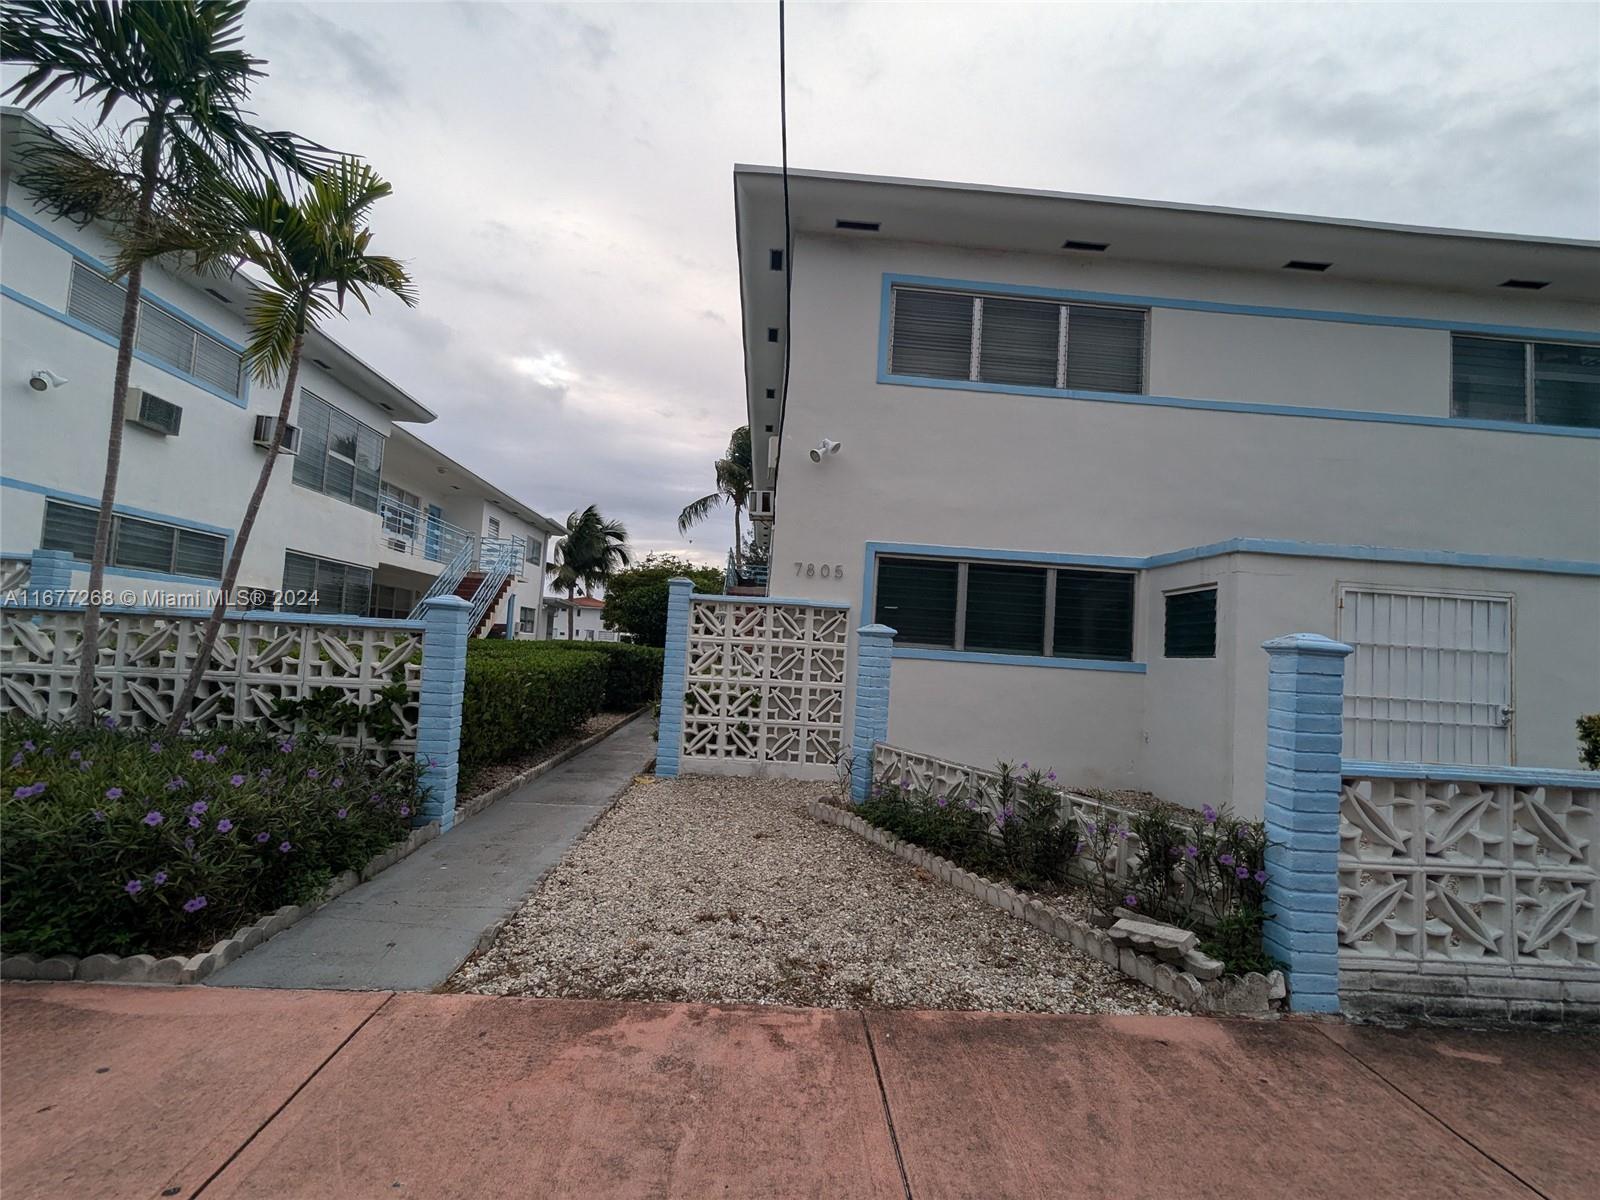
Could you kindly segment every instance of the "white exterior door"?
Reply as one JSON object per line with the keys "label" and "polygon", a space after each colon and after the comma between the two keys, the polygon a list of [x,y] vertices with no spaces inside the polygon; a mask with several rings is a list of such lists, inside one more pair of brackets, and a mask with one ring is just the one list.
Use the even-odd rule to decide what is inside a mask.
{"label": "white exterior door", "polygon": [[1510,597],[1473,594],[1405,592],[1346,585],[1339,592],[1339,637],[1356,648],[1346,667],[1343,729],[1345,757],[1365,760],[1504,765],[1510,761],[1512,608]]}

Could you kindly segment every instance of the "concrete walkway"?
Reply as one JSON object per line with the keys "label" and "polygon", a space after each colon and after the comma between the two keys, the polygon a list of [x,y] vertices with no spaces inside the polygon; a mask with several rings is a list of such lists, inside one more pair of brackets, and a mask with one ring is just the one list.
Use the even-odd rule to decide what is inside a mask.
{"label": "concrete walkway", "polygon": [[364,1200],[368,1198],[606,1200],[613,1197],[862,1200],[1061,1200],[1068,1197],[1341,1200],[1479,1200],[1490,1196],[1576,1200],[1600,1194],[1600,1042],[1570,1034],[1391,1031],[1310,1022],[753,1008],[436,995],[19,983],[0,986],[1,1190],[7,1200],[152,1197]]}
{"label": "concrete walkway", "polygon": [[208,986],[427,991],[442,983],[476,946],[479,936],[522,902],[536,878],[556,861],[653,755],[652,722],[642,718],[623,726],[606,739],[509,795],[369,881],[340,896],[288,930],[209,977]]}

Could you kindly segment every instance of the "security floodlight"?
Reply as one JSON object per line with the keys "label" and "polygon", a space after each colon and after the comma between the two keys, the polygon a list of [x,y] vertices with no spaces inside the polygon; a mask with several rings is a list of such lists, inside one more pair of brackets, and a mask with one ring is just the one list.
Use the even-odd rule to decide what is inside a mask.
{"label": "security floodlight", "polygon": [[809,451],[809,456],[812,462],[821,463],[825,457],[835,455],[841,450],[841,443],[825,438],[818,445]]}
{"label": "security floodlight", "polygon": [[29,380],[30,388],[38,392],[44,392],[54,388],[58,388],[66,384],[68,380],[47,369],[43,369],[34,372]]}

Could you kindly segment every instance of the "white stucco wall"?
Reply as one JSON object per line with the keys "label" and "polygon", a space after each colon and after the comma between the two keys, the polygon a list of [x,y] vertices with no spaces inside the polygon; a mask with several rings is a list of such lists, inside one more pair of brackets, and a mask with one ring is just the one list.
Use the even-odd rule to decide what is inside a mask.
{"label": "white stucco wall", "polygon": [[[773,542],[771,594],[850,602],[857,623],[872,619],[863,596],[865,544],[879,542],[1061,554],[1145,557],[1239,537],[1600,563],[1600,440],[1512,432],[1204,410],[876,383],[884,273],[1550,328],[1600,329],[1596,313],[1522,294],[1488,297],[1267,273],[1192,272],[1144,265],[809,237],[796,246],[790,380]],[[1228,797],[1245,813],[1260,810],[1266,637],[1299,630],[1330,633],[1336,580],[1418,580],[1414,585],[1517,592],[1517,763],[1571,767],[1573,717],[1600,707],[1600,578],[1241,555],[1149,571],[1137,589],[1135,659],[1149,664],[1146,676],[1040,667],[896,659],[893,670],[891,739],[982,764],[1001,756],[1048,763],[1082,782],[1133,784],[1194,804]],[[1155,308],[1150,327],[1148,391],[1154,395],[1449,417],[1449,332]],[[1161,660],[1162,592],[1212,580],[1219,585],[1219,657],[1215,660]],[[841,453],[816,466],[805,451],[826,436],[844,443]]]}

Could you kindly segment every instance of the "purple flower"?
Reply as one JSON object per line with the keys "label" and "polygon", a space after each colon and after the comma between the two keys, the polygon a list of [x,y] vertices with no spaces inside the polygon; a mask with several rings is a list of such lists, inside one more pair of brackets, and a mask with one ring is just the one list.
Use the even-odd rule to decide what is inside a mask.
{"label": "purple flower", "polygon": [[943,795],[939,795],[936,799],[936,805],[941,808],[945,808],[948,803],[947,797]]}
{"label": "purple flower", "polygon": [[159,826],[164,820],[163,814],[158,810],[152,810],[147,813],[143,819],[144,824],[151,827]]}
{"label": "purple flower", "polygon": [[1183,849],[1184,856],[1191,860],[1197,858],[1198,852],[1198,846],[1191,844],[1187,844]]}
{"label": "purple flower", "polygon": [[233,822],[229,819],[225,818],[217,822],[216,831],[220,834],[226,834],[231,832],[234,827]]}
{"label": "purple flower", "polygon": [[29,799],[42,794],[46,789],[46,784],[41,781],[33,784],[19,787],[14,790],[14,797],[21,799]]}
{"label": "purple flower", "polygon": [[1052,769],[1046,774],[1046,779],[1051,782],[1055,782],[1057,779],[1057,774]]}
{"label": "purple flower", "polygon": [[1002,810],[996,814],[994,820],[997,828],[1003,828],[1008,818],[1007,810]]}
{"label": "purple flower", "polygon": [[105,798],[113,801],[119,799],[123,796],[123,790],[119,787],[111,787],[106,790],[104,794]]}
{"label": "purple flower", "polygon": [[102,810],[96,809],[91,814],[92,819],[98,823],[103,823],[106,819],[106,813]]}
{"label": "purple flower", "polygon": [[1225,867],[1233,867],[1235,862],[1234,856],[1230,853],[1223,853],[1218,856],[1218,863]]}
{"label": "purple flower", "polygon": [[184,911],[191,914],[200,910],[207,906],[207,899],[203,896],[195,896],[184,903],[183,907]]}
{"label": "purple flower", "polygon": [[1019,770],[1024,771],[1029,770],[1029,763],[1025,761],[1020,764]]}
{"label": "purple flower", "polygon": [[78,765],[78,769],[82,772],[88,771],[92,768],[93,764],[92,760],[83,760]]}
{"label": "purple flower", "polygon": [[130,896],[136,895],[143,890],[143,883],[137,879],[129,879],[124,886],[124,891]]}
{"label": "purple flower", "polygon": [[1250,876],[1250,872],[1248,868],[1244,866],[1239,866],[1236,870],[1236,877],[1242,880],[1247,878]]}
{"label": "purple flower", "polygon": [[292,738],[283,740],[279,743],[278,748],[280,752],[285,754],[293,752],[294,748],[294,742]]}
{"label": "purple flower", "polygon": [[82,759],[82,755],[81,751],[75,749],[69,753],[69,760],[76,763]]}
{"label": "purple flower", "polygon": [[909,776],[902,777],[901,787],[907,789],[911,787],[912,782]]}
{"label": "purple flower", "polygon": [[197,829],[201,827],[201,821],[199,815],[190,814],[187,818],[187,823],[190,828]]}
{"label": "purple flower", "polygon": [[345,808],[340,808],[336,814],[337,819],[342,820],[346,819],[348,810]]}
{"label": "purple flower", "polygon": [[330,787],[334,789],[342,788],[343,784],[342,777],[336,777],[330,781]]}
{"label": "purple flower", "polygon": [[1083,840],[1079,840],[1076,845],[1074,852],[1076,854],[1082,854],[1087,847],[1087,843]]}
{"label": "purple flower", "polygon": [[255,841],[259,844],[266,844],[270,839],[270,834],[264,831],[255,835]]}
{"label": "purple flower", "polygon": [[192,852],[195,845],[194,839],[191,835],[184,838],[184,844],[186,849]]}
{"label": "purple flower", "polygon": [[286,840],[279,844],[278,849],[280,853],[288,853],[292,848],[292,844]]}
{"label": "purple flower", "polygon": [[241,774],[235,774],[230,777],[230,785],[236,788],[242,786],[245,781],[245,777]]}
{"label": "purple flower", "polygon": [[1202,817],[1208,823],[1215,823],[1218,818],[1217,810],[1208,804],[1202,806]]}
{"label": "purple flower", "polygon": [[203,799],[195,802],[190,806],[191,813],[198,814],[203,814],[208,810],[209,806],[208,801]]}
{"label": "purple flower", "polygon": [[160,753],[163,749],[161,741],[153,741],[150,745],[149,749],[151,753]]}
{"label": "purple flower", "polygon": [[165,786],[166,790],[171,791],[179,790],[186,786],[186,781],[181,777],[173,777],[166,782]]}
{"label": "purple flower", "polygon": [[17,751],[12,757],[9,764],[14,768],[20,765],[24,759],[24,755],[21,751]]}
{"label": "purple flower", "polygon": [[1096,822],[1090,821],[1085,821],[1085,830],[1090,836],[1094,836],[1097,830]]}
{"label": "purple flower", "polygon": [[103,727],[109,730],[117,728],[118,724],[117,718],[113,716],[107,716],[102,722]]}
{"label": "purple flower", "polygon": [[23,749],[28,752],[33,752],[36,748],[35,743],[30,739],[23,742]]}
{"label": "purple flower", "polygon": [[198,749],[192,752],[191,757],[195,761],[202,762],[207,760],[207,752],[202,749]]}
{"label": "purple flower", "polygon": [[158,870],[152,877],[153,884],[158,887],[165,884],[168,880],[167,872]]}
{"label": "purple flower", "polygon": [[1130,908],[1136,908],[1139,900],[1135,894],[1129,893],[1123,897],[1124,906]]}
{"label": "purple flower", "polygon": [[320,771],[314,767],[308,769],[306,773],[307,778],[314,780],[320,778]]}
{"label": "purple flower", "polygon": [[407,817],[410,815],[411,811],[408,806],[402,805],[399,809],[398,815],[402,817]]}

